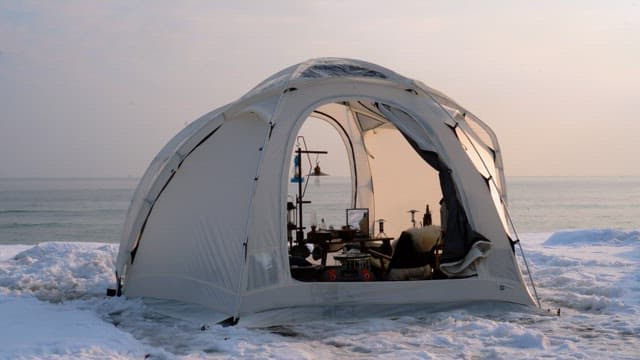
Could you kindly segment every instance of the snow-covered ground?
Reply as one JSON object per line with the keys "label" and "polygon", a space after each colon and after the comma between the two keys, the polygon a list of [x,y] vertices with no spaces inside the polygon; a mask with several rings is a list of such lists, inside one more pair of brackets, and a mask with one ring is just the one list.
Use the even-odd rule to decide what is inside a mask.
{"label": "snow-covered ground", "polygon": [[508,304],[479,304],[462,308],[424,309],[410,315],[348,319],[317,320],[303,323],[258,328],[218,326],[202,317],[171,315],[153,303],[130,299],[105,297],[105,288],[113,286],[113,267],[118,245],[93,243],[43,243],[35,246],[15,245],[0,246],[0,359],[29,358],[139,359],[146,358],[280,358],[284,359],[371,358],[459,359],[502,358],[529,359],[547,358],[592,359],[597,358],[640,359],[640,231],[585,230],[542,234],[524,234],[522,239],[543,306],[541,311]]}

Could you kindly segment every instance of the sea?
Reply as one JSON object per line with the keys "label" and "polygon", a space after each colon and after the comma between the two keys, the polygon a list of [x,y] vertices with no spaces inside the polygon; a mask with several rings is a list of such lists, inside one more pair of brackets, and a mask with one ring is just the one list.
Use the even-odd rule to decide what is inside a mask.
{"label": "sea", "polygon": [[[531,358],[591,359],[595,358],[640,359],[640,177],[509,177],[507,181],[509,210],[525,252],[541,303],[540,310],[505,304],[476,304],[463,307],[424,309],[400,316],[337,320],[319,320],[301,324],[285,324],[260,328],[242,327],[225,327],[199,319],[190,319],[163,313],[144,300],[106,297],[103,290],[113,285],[114,262],[128,206],[139,178],[0,178],[0,359],[27,358],[163,359],[240,358],[324,359],[331,358],[483,359]],[[350,187],[348,178],[330,176],[312,180],[307,184],[309,196],[316,197],[317,213],[305,213],[312,221],[326,215],[328,222],[342,222]]]}
{"label": "sea", "polygon": [[[57,241],[118,243],[129,203],[139,180],[135,178],[44,178],[0,179],[0,245],[15,244],[35,244],[46,241]],[[640,229],[640,177],[513,177],[508,179],[507,185],[509,209],[517,231],[524,233],[549,232],[562,230],[599,228]],[[344,224],[344,211],[348,206],[350,183],[348,177],[329,176],[311,179],[306,187],[306,198],[311,198],[317,210],[316,221],[320,222],[320,216],[327,217],[327,223]],[[294,186],[290,185],[290,194],[296,193]]]}

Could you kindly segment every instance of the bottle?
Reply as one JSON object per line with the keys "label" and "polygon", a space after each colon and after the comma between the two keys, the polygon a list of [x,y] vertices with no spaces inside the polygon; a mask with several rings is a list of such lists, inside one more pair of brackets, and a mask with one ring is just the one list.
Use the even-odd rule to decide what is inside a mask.
{"label": "bottle", "polygon": [[428,226],[432,225],[432,215],[429,208],[429,206],[427,203],[425,212],[423,216],[423,226]]}
{"label": "bottle", "polygon": [[326,225],[324,217],[323,219],[322,217],[320,225],[319,230],[324,230],[326,229]]}

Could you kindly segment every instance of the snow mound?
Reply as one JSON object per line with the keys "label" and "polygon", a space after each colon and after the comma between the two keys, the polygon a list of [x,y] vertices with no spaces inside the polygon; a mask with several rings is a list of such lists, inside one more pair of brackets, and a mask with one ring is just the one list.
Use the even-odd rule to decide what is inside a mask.
{"label": "snow mound", "polygon": [[31,294],[41,300],[56,302],[93,297],[103,295],[107,287],[113,287],[114,279],[114,261],[117,251],[117,245],[111,244],[79,243],[47,242],[34,246],[17,254],[12,258],[0,263],[0,289],[15,295]]}
{"label": "snow mound", "polygon": [[560,231],[555,233],[544,242],[544,246],[552,246],[601,245],[627,245],[640,244],[640,231],[626,231],[611,229],[593,229],[589,230]]}
{"label": "snow mound", "polygon": [[100,320],[94,312],[78,309],[61,304],[44,303],[31,297],[22,296],[18,297],[0,297],[0,317],[2,321],[2,327],[11,331],[2,331],[0,338],[0,358],[5,359],[141,359],[147,354],[152,353],[163,354],[156,349],[141,344],[130,334],[122,331],[111,324]]}

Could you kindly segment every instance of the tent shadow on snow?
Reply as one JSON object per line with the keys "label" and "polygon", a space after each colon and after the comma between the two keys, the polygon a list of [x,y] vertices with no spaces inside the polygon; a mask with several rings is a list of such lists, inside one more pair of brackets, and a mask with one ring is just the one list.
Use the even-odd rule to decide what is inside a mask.
{"label": "tent shadow on snow", "polygon": [[[139,183],[127,215],[116,266],[117,293],[129,296],[176,300],[201,305],[234,322],[267,310],[317,307],[392,306],[497,301],[529,305],[536,304],[520,273],[506,207],[507,200],[501,153],[496,136],[488,126],[444,94],[380,66],[355,60],[322,57],[292,66],[268,78],[238,100],[202,116],[177,134],[155,157]],[[288,187],[290,164],[300,126],[311,117],[330,123],[344,141],[351,172],[350,207],[368,210],[361,230],[311,232],[302,222],[292,224],[288,215]],[[393,248],[382,248],[374,235],[375,219],[400,219],[408,209],[424,208],[424,203],[442,207],[424,227],[434,234],[427,246],[420,242],[420,230],[404,231],[400,221],[390,221],[384,233],[395,240]],[[338,265],[326,262],[326,253],[336,251],[330,243],[347,251]],[[304,251],[311,244],[325,254],[321,263]],[[301,211],[303,202],[301,195],[291,207]],[[410,248],[405,258],[392,249]],[[398,269],[404,276],[401,281],[389,274]],[[410,245],[398,245],[404,236]]]}

